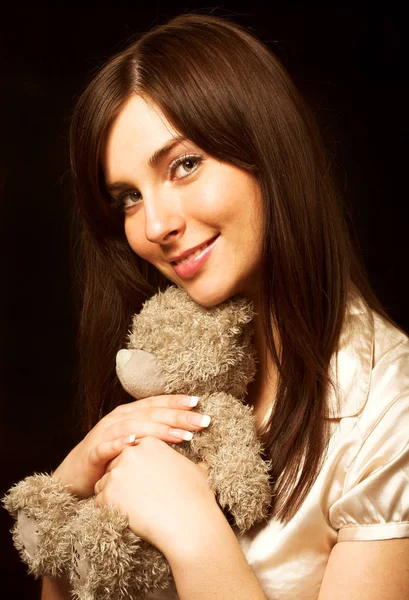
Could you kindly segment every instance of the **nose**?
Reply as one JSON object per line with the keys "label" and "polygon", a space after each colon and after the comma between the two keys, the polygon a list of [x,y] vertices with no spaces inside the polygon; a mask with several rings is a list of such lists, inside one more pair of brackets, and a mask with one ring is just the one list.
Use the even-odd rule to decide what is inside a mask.
{"label": "nose", "polygon": [[161,244],[170,243],[174,241],[184,233],[186,226],[185,219],[180,208],[179,204],[175,198],[161,198],[157,196],[154,198],[145,198],[144,202],[145,210],[145,234],[147,239],[151,242]]}

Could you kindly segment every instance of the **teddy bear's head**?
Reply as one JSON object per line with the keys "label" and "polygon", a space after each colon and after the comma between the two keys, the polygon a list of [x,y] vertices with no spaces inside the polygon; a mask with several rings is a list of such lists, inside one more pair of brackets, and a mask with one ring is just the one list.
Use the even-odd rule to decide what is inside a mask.
{"label": "teddy bear's head", "polygon": [[205,308],[194,302],[184,290],[171,285],[165,292],[160,292],[145,303],[140,313],[134,316],[127,346],[136,354],[133,361],[124,360],[120,350],[117,359],[117,373],[124,387],[136,398],[162,393],[193,394],[198,395],[222,391],[238,398],[243,398],[248,384],[253,380],[255,372],[255,354],[251,342],[253,332],[251,321],[254,315],[251,303],[238,296],[214,307]]}

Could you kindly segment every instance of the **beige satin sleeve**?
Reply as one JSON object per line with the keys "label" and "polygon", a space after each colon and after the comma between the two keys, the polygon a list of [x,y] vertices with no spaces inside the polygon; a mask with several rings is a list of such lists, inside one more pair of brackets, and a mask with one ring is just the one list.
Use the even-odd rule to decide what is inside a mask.
{"label": "beige satin sleeve", "polygon": [[[383,413],[372,419],[370,415],[365,418],[360,428],[362,443],[359,451],[349,466],[343,483],[344,487],[341,497],[334,503],[329,512],[330,522],[334,529],[338,531],[338,541],[363,540],[376,540],[409,537],[409,392],[395,399]],[[386,389],[383,385],[378,394],[386,393]]]}

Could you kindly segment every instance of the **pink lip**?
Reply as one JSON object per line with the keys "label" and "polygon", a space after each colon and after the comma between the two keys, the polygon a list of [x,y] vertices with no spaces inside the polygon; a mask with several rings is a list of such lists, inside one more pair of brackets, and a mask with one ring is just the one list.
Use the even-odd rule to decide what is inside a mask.
{"label": "pink lip", "polygon": [[[219,236],[217,236],[209,245],[204,248],[202,252],[183,263],[178,265],[172,264],[172,266],[177,275],[182,278],[187,278],[193,276],[203,265],[208,259],[217,240]],[[179,260],[191,253],[195,251],[194,249],[185,253],[180,256]]]}
{"label": "pink lip", "polygon": [[167,259],[168,262],[173,262],[181,260],[194,252],[198,249],[205,244],[206,244],[213,240],[215,238],[211,238],[201,243],[196,246],[189,249],[179,254]]}

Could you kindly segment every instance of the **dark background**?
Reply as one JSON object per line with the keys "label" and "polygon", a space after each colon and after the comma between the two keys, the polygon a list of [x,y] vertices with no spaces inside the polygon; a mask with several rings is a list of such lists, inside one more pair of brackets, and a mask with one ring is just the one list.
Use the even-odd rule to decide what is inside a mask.
{"label": "dark background", "polygon": [[[3,55],[1,128],[4,157],[2,173],[5,184],[1,202],[2,317],[1,352],[1,452],[2,463],[0,496],[15,482],[34,472],[53,470],[80,436],[73,409],[76,386],[76,318],[71,287],[69,252],[70,191],[68,149],[68,127],[75,100],[93,71],[110,56],[121,49],[129,38],[181,12],[218,6],[216,14],[228,16],[250,28],[275,51],[320,119],[324,136],[337,169],[347,206],[353,220],[370,279],[388,312],[401,326],[409,330],[407,266],[408,250],[408,202],[407,185],[409,145],[407,35],[402,8],[321,7],[311,3],[304,4],[272,2],[258,7],[253,1],[218,4],[172,3],[170,9],[164,2],[134,3],[84,6],[80,10],[60,2],[55,9],[20,5],[3,11],[2,26]],[[18,559],[8,531],[13,521],[1,508],[1,590],[11,589],[11,598],[36,598],[38,587]]]}

